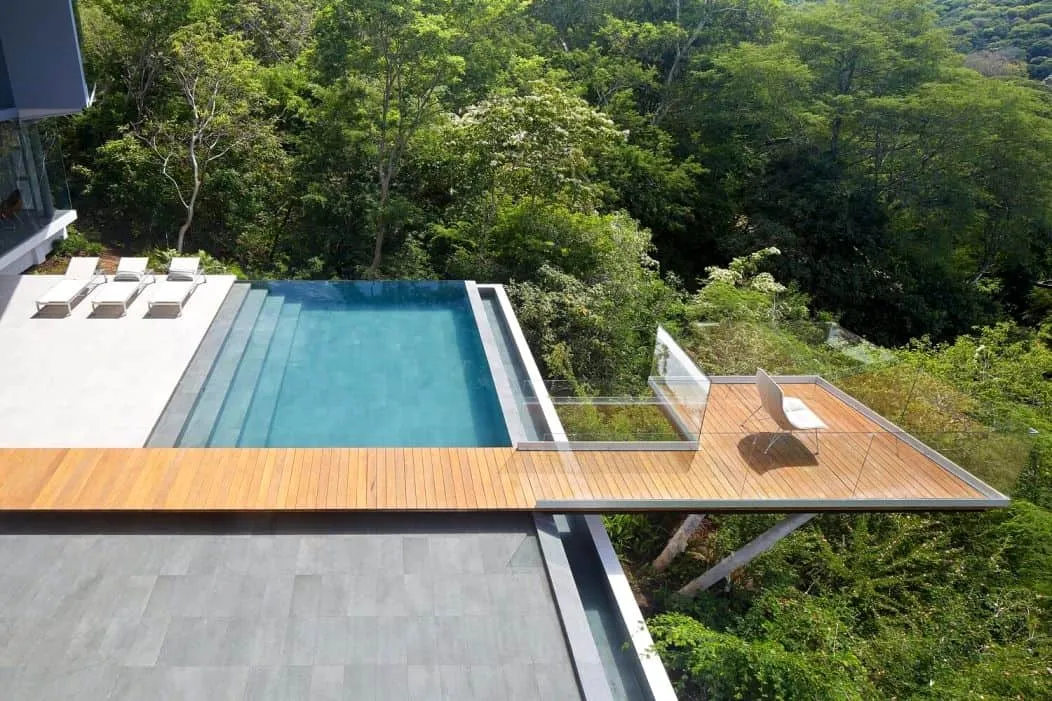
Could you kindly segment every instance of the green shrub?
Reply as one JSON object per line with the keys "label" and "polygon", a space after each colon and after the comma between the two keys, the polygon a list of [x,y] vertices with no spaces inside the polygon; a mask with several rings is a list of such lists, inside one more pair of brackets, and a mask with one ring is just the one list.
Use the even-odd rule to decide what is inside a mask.
{"label": "green shrub", "polygon": [[844,700],[868,698],[872,695],[863,667],[847,645],[837,653],[790,652],[778,642],[750,641],[710,630],[694,619],[681,614],[661,614],[648,622],[655,641],[655,647],[665,662],[674,670],[683,672],[676,684],[682,698],[712,701],[750,699],[774,699],[792,701],[839,699]]}
{"label": "green shrub", "polygon": [[861,363],[824,343],[826,326],[810,322],[780,322],[776,325],[770,321],[726,321],[716,324],[693,324],[684,340],[686,349],[706,372],[713,375],[753,374],[758,366],[774,374],[818,374],[830,378],[857,371]]}
{"label": "green shrub", "polygon": [[637,561],[646,561],[655,556],[662,548],[668,535],[655,525],[652,518],[644,514],[629,514],[608,514],[603,516],[604,525],[616,550],[621,556]]}
{"label": "green shrub", "polygon": [[1046,509],[1052,509],[1052,440],[1045,436],[1035,439],[1026,465],[1020,473],[1015,491],[1017,497],[1028,500]]}
{"label": "green shrub", "polygon": [[1009,518],[999,525],[994,532],[1003,549],[1002,555],[1009,569],[1014,575],[1019,584],[1024,585],[1045,597],[1052,597],[1052,512],[1021,500],[1012,502]]}
{"label": "green shrub", "polygon": [[196,256],[200,258],[201,268],[204,273],[213,275],[232,274],[240,278],[245,278],[244,272],[235,264],[224,263],[205,251],[200,250],[195,253],[184,252],[180,253],[175,249],[152,249],[147,252],[149,260],[149,266],[152,270],[160,272],[166,271],[170,262],[174,257],[191,256]]}
{"label": "green shrub", "polygon": [[775,587],[767,588],[759,594],[747,611],[736,620],[733,625],[735,634],[747,640],[766,640],[779,641],[789,652],[815,652],[853,646],[854,616],[847,601],[839,597],[811,597],[791,587]]}
{"label": "green shrub", "polygon": [[56,244],[51,252],[56,256],[64,258],[78,256],[99,256],[104,252],[104,247],[101,243],[91,240],[72,227],[69,227],[67,231],[67,237]]}

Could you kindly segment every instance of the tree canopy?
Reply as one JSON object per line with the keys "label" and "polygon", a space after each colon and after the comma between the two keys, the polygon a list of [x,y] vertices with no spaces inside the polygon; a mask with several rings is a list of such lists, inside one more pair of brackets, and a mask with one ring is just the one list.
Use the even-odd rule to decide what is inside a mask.
{"label": "tree canopy", "polygon": [[[537,254],[509,262],[508,247],[492,239],[498,223],[526,207],[562,207],[590,218],[625,213],[650,232],[651,257],[689,293],[709,266],[772,244],[782,250],[774,271],[852,327],[879,341],[897,343],[926,334],[941,340],[1005,317],[1025,322],[1035,282],[1049,277],[1052,135],[1050,90],[1019,72],[990,74],[960,52],[1001,50],[999,42],[1039,36],[1043,4],[846,0],[792,3],[734,0],[540,2],[407,0],[398,2],[178,0],[174,2],[85,0],[79,4],[88,76],[100,86],[98,105],[60,126],[85,229],[138,246],[178,244],[178,234],[259,276],[464,275],[466,258],[499,281],[536,282]],[[216,118],[194,118],[195,95],[185,92],[187,48],[223,67]],[[550,232],[524,249],[561,239]],[[197,159],[195,144],[215,147]],[[1040,38],[1026,48],[1040,56]]]}

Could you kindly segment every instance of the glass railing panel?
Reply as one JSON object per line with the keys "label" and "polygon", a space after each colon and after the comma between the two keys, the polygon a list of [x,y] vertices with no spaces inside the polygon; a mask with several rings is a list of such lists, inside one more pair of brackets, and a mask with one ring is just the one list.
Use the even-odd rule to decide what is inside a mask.
{"label": "glass railing panel", "polygon": [[[544,389],[550,397],[569,441],[638,442],[642,441],[681,442],[697,442],[704,420],[708,388],[699,388],[692,378],[681,381],[677,378],[656,378],[649,388],[638,396],[622,397],[582,396],[580,387],[567,382],[546,380]],[[540,412],[535,400],[528,399],[525,404],[528,412]],[[526,391],[527,397],[536,397],[537,390],[531,386]],[[549,435],[541,440],[552,440]]]}

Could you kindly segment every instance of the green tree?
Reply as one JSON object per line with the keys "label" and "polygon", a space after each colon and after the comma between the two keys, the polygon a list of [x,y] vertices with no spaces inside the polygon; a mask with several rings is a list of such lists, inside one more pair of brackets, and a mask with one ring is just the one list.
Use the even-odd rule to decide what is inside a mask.
{"label": "green tree", "polygon": [[1052,2],[1046,0],[935,0],[934,4],[939,14],[939,23],[950,31],[955,47],[970,57],[990,57],[1002,63],[1023,68],[1034,80],[1045,81],[1052,73]]}
{"label": "green tree", "polygon": [[524,95],[499,95],[465,109],[462,114],[452,116],[450,126],[442,135],[442,151],[447,154],[449,175],[463,209],[461,215],[472,220],[457,222],[460,228],[482,228],[476,237],[484,240],[502,206],[524,202],[539,206],[545,203],[561,203],[573,211],[594,212],[610,194],[596,172],[602,155],[624,142],[624,135],[615,128],[611,120],[582,99],[541,81],[533,81]]}
{"label": "green tree", "polygon": [[237,33],[252,43],[254,56],[264,65],[272,65],[293,60],[302,53],[310,42],[318,0],[228,0],[222,2],[216,13],[223,26]]}
{"label": "green tree", "polygon": [[363,141],[369,144],[375,176],[374,245],[368,272],[375,276],[382,262],[385,242],[398,227],[397,207],[392,207],[392,197],[411,141],[422,130],[433,125],[442,112],[444,95],[462,79],[467,67],[466,57],[476,33],[484,34],[488,22],[503,16],[507,3],[493,0],[463,3],[444,0],[401,0],[397,2],[333,3],[325,8],[320,19],[320,34],[316,60],[320,78],[340,80],[360,98],[368,118],[362,123]]}
{"label": "green tree", "polygon": [[157,110],[148,112],[144,122],[135,126],[135,133],[155,155],[163,176],[167,179],[185,212],[177,237],[176,249],[182,252],[187,233],[191,228],[201,192],[213,164],[232,152],[251,147],[265,147],[274,137],[271,123],[260,115],[267,97],[260,80],[258,64],[247,53],[246,42],[234,36],[222,34],[216,24],[199,22],[181,28],[171,37],[166,65],[177,95]]}
{"label": "green tree", "polygon": [[[700,84],[717,108],[700,114],[702,142],[724,144],[708,162],[714,175],[732,184],[732,253],[774,244],[784,252],[779,272],[800,285],[820,306],[844,313],[844,321],[883,341],[900,341],[927,332],[945,337],[994,318],[998,302],[1021,308],[1048,244],[1049,188],[1043,173],[1049,156],[1048,98],[1027,87],[984,78],[959,66],[924,4],[908,0],[891,3],[854,0],[804,6],[783,15],[768,43],[744,43],[714,55],[711,70],[699,74]],[[1022,273],[1021,285],[1005,286],[1004,279]]]}
{"label": "green tree", "polygon": [[573,214],[557,208],[542,212],[531,212],[527,221],[536,222],[545,229],[544,237],[557,236],[573,246],[546,246],[547,251],[525,281],[509,285],[509,294],[516,305],[517,314],[530,343],[548,370],[547,377],[568,381],[572,385],[607,395],[625,392],[633,395],[643,391],[652,359],[654,334],[657,323],[678,320],[682,315],[681,293],[659,276],[657,265],[649,256],[650,234],[625,214],[603,215]]}

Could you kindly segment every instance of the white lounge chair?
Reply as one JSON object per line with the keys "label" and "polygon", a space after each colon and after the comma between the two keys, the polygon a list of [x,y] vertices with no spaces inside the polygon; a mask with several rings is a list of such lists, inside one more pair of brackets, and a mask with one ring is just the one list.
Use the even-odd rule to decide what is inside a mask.
{"label": "white lounge chair", "polygon": [[198,285],[205,283],[207,279],[200,269],[200,259],[196,257],[185,257],[183,258],[174,258],[170,261],[168,274],[165,279],[152,287],[148,301],[148,307],[150,311],[157,307],[176,308],[178,317],[181,313],[186,303]]}
{"label": "white lounge chair", "polygon": [[111,281],[100,286],[93,294],[91,300],[93,311],[103,308],[119,308],[122,316],[127,313],[127,308],[146,286],[154,281],[153,276],[147,271],[148,259],[144,257],[140,258],[132,258],[124,257],[119,260],[117,270]]}
{"label": "white lounge chair", "polygon": [[63,279],[55,285],[36,301],[37,312],[49,307],[65,307],[67,316],[72,313],[72,308],[90,291],[106,281],[106,276],[97,273],[99,257],[73,257],[69,262]]}
{"label": "white lounge chair", "polygon": [[785,435],[792,435],[794,431],[814,431],[815,439],[815,455],[820,454],[819,431],[828,427],[800,398],[785,396],[782,390],[764,370],[758,368],[755,380],[761,404],[758,408],[753,411],[741,425],[743,429],[758,411],[762,408],[778,426],[782,430],[772,437],[763,453],[767,454],[776,441]]}

